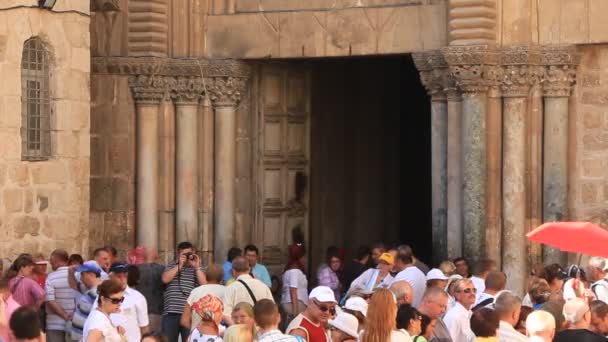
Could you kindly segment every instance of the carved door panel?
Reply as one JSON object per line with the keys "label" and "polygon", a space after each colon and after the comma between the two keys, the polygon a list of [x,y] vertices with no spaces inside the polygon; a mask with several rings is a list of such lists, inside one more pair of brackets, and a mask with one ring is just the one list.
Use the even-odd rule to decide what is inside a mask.
{"label": "carved door panel", "polygon": [[253,239],[260,250],[262,262],[268,266],[271,273],[279,274],[287,259],[287,247],[292,241],[292,230],[299,226],[307,240],[309,220],[309,159],[310,113],[310,70],[289,65],[261,65],[258,75],[257,113],[256,190],[256,222],[253,232]]}

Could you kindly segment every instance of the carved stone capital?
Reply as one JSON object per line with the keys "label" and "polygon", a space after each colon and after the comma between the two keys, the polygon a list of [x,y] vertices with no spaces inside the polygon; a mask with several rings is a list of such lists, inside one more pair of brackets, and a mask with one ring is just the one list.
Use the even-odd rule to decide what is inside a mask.
{"label": "carved stone capital", "polygon": [[569,97],[576,80],[576,68],[580,60],[580,55],[574,46],[547,46],[540,49],[541,57],[541,63],[544,67],[542,78],[543,90],[544,97]]}
{"label": "carved stone capital", "polygon": [[239,103],[245,91],[247,81],[245,78],[229,77],[214,77],[205,79],[205,86],[208,97],[214,107],[236,107]]}
{"label": "carved stone capital", "polygon": [[241,77],[248,78],[251,73],[251,69],[248,63],[236,60],[183,59],[162,58],[154,57],[93,57],[91,60],[91,67],[92,73],[103,74],[138,75],[181,76],[189,77],[193,76],[208,77],[216,77],[220,76],[233,77]]}
{"label": "carved stone capital", "polygon": [[140,75],[138,76],[133,76],[129,77],[129,85],[132,89],[134,99],[137,104],[148,104],[152,105],[159,104],[167,94],[167,81],[165,77],[157,76],[150,76]]}
{"label": "carved stone capital", "polygon": [[507,97],[527,97],[531,86],[536,83],[540,82],[539,66],[540,62],[540,54],[538,49],[525,46],[517,46],[501,49],[500,52],[500,63],[503,68],[503,73],[501,83],[502,96]]}
{"label": "carved stone capital", "polygon": [[168,83],[169,93],[171,97],[177,105],[185,104],[196,105],[198,104],[200,99],[204,93],[204,83],[202,78],[198,77],[184,77],[180,76],[179,77],[169,78],[172,80]]}
{"label": "carved stone capital", "polygon": [[442,54],[438,51],[429,52],[414,54],[413,58],[416,66],[420,73],[421,81],[427,92],[433,101],[446,101],[447,95],[446,90],[449,89],[455,88],[455,82],[451,75],[447,64]]}
{"label": "carved stone capital", "polygon": [[498,53],[494,48],[484,45],[482,46],[473,46],[449,47],[442,49],[442,54],[449,66],[450,72],[459,88],[465,93],[482,92],[486,92],[488,88],[497,84],[501,80],[502,71],[499,65]]}

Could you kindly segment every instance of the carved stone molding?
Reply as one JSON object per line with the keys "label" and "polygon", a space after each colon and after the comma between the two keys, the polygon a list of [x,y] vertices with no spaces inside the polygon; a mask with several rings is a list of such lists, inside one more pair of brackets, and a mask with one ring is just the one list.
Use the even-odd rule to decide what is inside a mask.
{"label": "carved stone molding", "polygon": [[145,75],[180,76],[188,76],[199,75],[202,77],[212,77],[223,76],[248,78],[251,73],[251,69],[248,63],[236,60],[183,59],[162,58],[150,57],[95,57],[91,59],[91,68],[93,73],[102,74]]}
{"label": "carved stone molding", "polygon": [[420,73],[421,82],[431,97],[433,101],[444,101],[447,99],[448,91],[457,91],[455,82],[449,71],[448,65],[440,51],[435,51],[431,52],[419,53],[413,55],[414,62]]}
{"label": "carved stone molding", "polygon": [[246,80],[242,78],[230,77],[216,77],[205,79],[205,84],[208,96],[214,107],[233,107],[238,105],[244,93],[246,85]]}
{"label": "carved stone molding", "polygon": [[129,77],[129,85],[132,89],[134,98],[137,104],[148,104],[152,105],[159,104],[167,94],[167,81],[165,77],[157,76],[152,76],[140,75],[138,76],[133,76]]}
{"label": "carved stone molding", "polygon": [[541,82],[542,74],[542,68],[540,68],[540,54],[538,49],[525,46],[521,47],[511,47],[500,50],[500,63],[503,69],[501,84],[502,97],[528,97],[530,88],[535,84]]}
{"label": "carved stone molding", "polygon": [[547,46],[540,49],[541,57],[541,62],[544,67],[543,76],[543,94],[547,97],[569,97],[576,80],[576,68],[580,60],[580,55],[574,46]]}
{"label": "carved stone molding", "polygon": [[497,7],[496,0],[449,0],[449,38],[451,46],[460,46],[478,44],[491,44],[496,41],[497,13]]}
{"label": "carved stone molding", "polygon": [[499,53],[492,47],[484,45],[480,46],[447,47],[442,49],[442,54],[449,66],[450,72],[458,87],[465,93],[486,92],[492,86],[496,86],[502,77],[502,71],[499,65]]}
{"label": "carved stone molding", "polygon": [[181,77],[165,77],[170,80],[167,85],[169,94],[176,104],[197,104],[203,95],[205,89],[203,79],[199,77],[185,77],[179,76]]}

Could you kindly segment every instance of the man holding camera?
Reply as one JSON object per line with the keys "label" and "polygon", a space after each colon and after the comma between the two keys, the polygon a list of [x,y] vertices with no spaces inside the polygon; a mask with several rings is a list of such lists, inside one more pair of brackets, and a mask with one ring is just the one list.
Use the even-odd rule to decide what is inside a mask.
{"label": "man holding camera", "polygon": [[200,285],[206,283],[205,275],[200,264],[200,257],[196,255],[192,244],[188,242],[181,242],[177,246],[176,260],[168,264],[162,275],[162,282],[166,285],[166,289],[164,293],[164,307],[162,321],[162,333],[167,336],[169,341],[178,341],[178,335],[181,335],[182,341],[186,341],[189,334],[188,328],[180,327],[180,318],[187,300],[192,290]]}

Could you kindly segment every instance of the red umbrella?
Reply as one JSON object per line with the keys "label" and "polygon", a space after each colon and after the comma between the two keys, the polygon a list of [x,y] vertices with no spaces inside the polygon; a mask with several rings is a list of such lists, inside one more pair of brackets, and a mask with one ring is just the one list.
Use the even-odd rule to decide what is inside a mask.
{"label": "red umbrella", "polygon": [[527,234],[528,239],[531,241],[545,244],[567,252],[579,253],[608,258],[608,230],[589,222],[548,222],[543,224]]}

